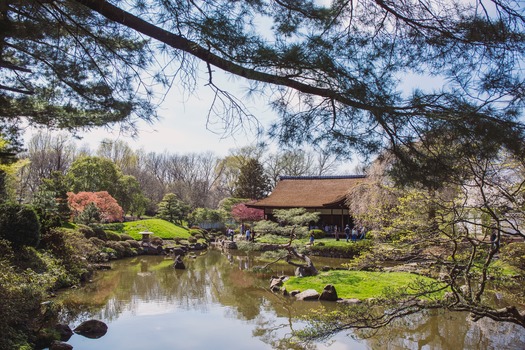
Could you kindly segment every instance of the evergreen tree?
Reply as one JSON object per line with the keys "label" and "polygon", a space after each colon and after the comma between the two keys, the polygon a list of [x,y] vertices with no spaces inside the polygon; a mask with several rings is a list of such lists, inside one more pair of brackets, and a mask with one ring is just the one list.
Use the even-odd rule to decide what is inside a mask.
{"label": "evergreen tree", "polygon": [[[9,132],[16,134],[24,118],[31,124],[39,124],[49,127],[70,129],[91,127],[126,122],[122,127],[131,127],[134,115],[149,121],[155,116],[151,105],[138,93],[137,86],[141,84],[137,74],[148,66],[146,42],[132,31],[100,16],[94,16],[92,12],[74,1],[4,0],[0,4],[0,120],[13,126]],[[149,88],[144,83],[139,90],[146,93]]]}
{"label": "evergreen tree", "polygon": [[240,174],[236,185],[235,196],[241,198],[260,199],[266,196],[270,189],[270,181],[268,177],[265,173],[264,169],[261,163],[255,159],[249,159],[241,168]]}
{"label": "evergreen tree", "polygon": [[190,209],[189,205],[188,205],[181,200],[173,193],[168,193],[163,197],[162,201],[158,204],[158,208],[157,217],[173,223],[182,224],[182,221],[186,219]]}
{"label": "evergreen tree", "polygon": [[75,219],[76,223],[86,224],[97,223],[101,221],[101,217],[99,208],[97,206],[94,202],[90,202],[92,203],[87,204],[83,211],[78,214]]}
{"label": "evergreen tree", "polygon": [[[65,177],[61,172],[56,171],[51,174],[50,178],[41,180],[43,181],[39,188],[39,192],[47,193],[51,193],[54,199],[53,209],[56,213],[62,222],[66,222],[70,219],[71,215],[71,211],[68,204],[68,197],[67,193],[68,191],[66,182]],[[45,207],[50,209],[51,203]]]}

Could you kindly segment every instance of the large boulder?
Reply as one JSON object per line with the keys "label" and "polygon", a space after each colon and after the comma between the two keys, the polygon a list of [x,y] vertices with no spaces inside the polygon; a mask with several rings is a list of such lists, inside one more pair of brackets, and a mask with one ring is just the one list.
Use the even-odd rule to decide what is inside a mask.
{"label": "large boulder", "polygon": [[272,276],[270,284],[270,290],[274,292],[276,292],[280,291],[282,286],[283,286],[283,282],[288,278],[285,276],[279,276],[281,277]]}
{"label": "large boulder", "polygon": [[60,334],[60,338],[62,341],[66,341],[70,339],[73,334],[73,332],[69,326],[70,325],[64,324],[58,324],[55,326],[55,330]]}
{"label": "large boulder", "polygon": [[107,331],[108,327],[104,322],[97,320],[89,320],[83,322],[77,327],[73,331],[78,334],[92,339],[97,339],[105,335]]}
{"label": "large boulder", "polygon": [[295,296],[297,300],[305,300],[303,301],[312,300],[318,300],[320,295],[319,294],[318,292],[312,289],[308,289],[308,290],[302,292],[296,295]]}
{"label": "large boulder", "polygon": [[337,301],[338,299],[337,293],[335,288],[333,285],[329,284],[325,286],[323,291],[319,297],[319,300],[332,301]]}
{"label": "large boulder", "polygon": [[314,276],[318,274],[318,271],[312,266],[300,266],[295,269],[295,276],[298,277],[303,277]]}

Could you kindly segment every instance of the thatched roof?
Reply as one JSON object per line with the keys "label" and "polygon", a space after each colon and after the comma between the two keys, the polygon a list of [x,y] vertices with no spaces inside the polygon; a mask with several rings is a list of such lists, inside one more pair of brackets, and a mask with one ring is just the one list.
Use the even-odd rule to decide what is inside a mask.
{"label": "thatched roof", "polygon": [[365,179],[365,175],[355,175],[351,176],[308,176],[292,177],[290,176],[282,177],[270,195],[266,198],[249,205],[250,207],[263,208],[295,208],[299,207],[310,208],[316,208],[329,207],[343,202],[346,194],[350,189]]}

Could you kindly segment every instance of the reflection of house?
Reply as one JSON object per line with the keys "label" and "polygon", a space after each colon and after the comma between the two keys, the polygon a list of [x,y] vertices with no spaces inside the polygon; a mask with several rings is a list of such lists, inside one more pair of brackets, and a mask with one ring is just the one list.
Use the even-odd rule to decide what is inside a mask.
{"label": "reflection of house", "polygon": [[322,227],[336,225],[340,228],[345,225],[351,223],[351,217],[345,203],[346,197],[346,193],[352,188],[365,179],[365,175],[356,175],[352,176],[282,176],[270,195],[266,198],[249,205],[251,207],[264,209],[265,218],[269,220],[273,219],[272,211],[276,209],[305,208],[309,211],[314,212],[319,212],[321,216],[318,224]]}

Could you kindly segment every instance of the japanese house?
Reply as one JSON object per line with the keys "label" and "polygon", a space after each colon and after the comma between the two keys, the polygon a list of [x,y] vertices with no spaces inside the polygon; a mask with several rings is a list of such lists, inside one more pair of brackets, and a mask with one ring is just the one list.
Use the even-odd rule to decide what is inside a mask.
{"label": "japanese house", "polygon": [[340,231],[347,223],[352,226],[352,217],[345,203],[347,191],[366,179],[364,175],[354,175],[350,176],[282,176],[272,192],[268,197],[251,204],[248,206],[264,210],[265,219],[274,221],[273,210],[277,209],[304,208],[308,211],[321,213],[320,220],[316,225],[323,229],[328,226],[330,232],[336,225]]}

